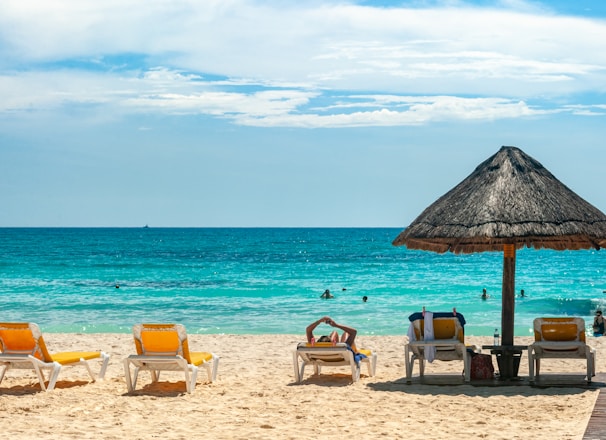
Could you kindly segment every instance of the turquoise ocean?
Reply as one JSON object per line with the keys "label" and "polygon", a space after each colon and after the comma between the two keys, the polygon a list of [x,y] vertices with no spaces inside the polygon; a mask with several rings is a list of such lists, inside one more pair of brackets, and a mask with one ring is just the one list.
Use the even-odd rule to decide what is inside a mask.
{"label": "turquoise ocean", "polygon": [[[402,229],[384,228],[152,228],[0,228],[0,321],[32,321],[38,323],[44,332],[127,333],[138,322],[177,322],[185,324],[189,333],[220,334],[303,334],[307,323],[325,315],[357,328],[363,335],[404,335],[408,327],[408,316],[424,307],[431,311],[450,311],[454,307],[465,316],[467,335],[491,335],[501,322],[502,253],[496,252],[466,255],[440,254],[395,247],[390,243]],[[516,292],[525,289],[526,298],[516,298],[515,336],[530,336],[533,318],[540,316],[581,316],[590,324],[595,310],[606,306],[606,250],[560,251],[525,249],[516,252]],[[319,299],[326,288],[336,297],[328,300]],[[491,297],[483,302],[480,297],[483,287]]]}

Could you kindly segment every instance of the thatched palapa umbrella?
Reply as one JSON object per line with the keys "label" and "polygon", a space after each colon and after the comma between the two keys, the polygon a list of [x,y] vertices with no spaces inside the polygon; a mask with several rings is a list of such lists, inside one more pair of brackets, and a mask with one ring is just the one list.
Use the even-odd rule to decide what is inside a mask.
{"label": "thatched palapa umbrella", "polygon": [[[439,252],[470,253],[488,251],[504,251],[503,285],[502,292],[502,346],[513,346],[514,333],[515,251],[523,247],[546,248],[558,250],[599,249],[606,246],[606,215],[565,186],[537,161],[515,147],[503,146],[497,153],[479,165],[468,177],[422,212],[392,243],[397,246],[404,245],[408,248]],[[505,378],[511,377],[511,358],[507,358],[510,368],[500,375]]]}

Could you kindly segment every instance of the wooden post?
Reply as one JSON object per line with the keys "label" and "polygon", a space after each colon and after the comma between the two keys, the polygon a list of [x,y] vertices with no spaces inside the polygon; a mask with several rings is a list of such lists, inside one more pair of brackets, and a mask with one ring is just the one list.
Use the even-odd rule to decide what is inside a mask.
{"label": "wooden post", "polygon": [[[514,340],[514,318],[515,296],[515,262],[516,250],[514,244],[504,244],[503,274],[502,291],[502,299],[501,346],[513,346]],[[508,379],[514,377],[513,358],[513,354],[508,349],[503,352],[501,378]]]}
{"label": "wooden post", "polygon": [[502,345],[513,345],[514,339],[514,318],[515,296],[515,260],[516,252],[514,244],[504,244],[504,251],[503,275],[502,288],[502,321],[501,325]]}

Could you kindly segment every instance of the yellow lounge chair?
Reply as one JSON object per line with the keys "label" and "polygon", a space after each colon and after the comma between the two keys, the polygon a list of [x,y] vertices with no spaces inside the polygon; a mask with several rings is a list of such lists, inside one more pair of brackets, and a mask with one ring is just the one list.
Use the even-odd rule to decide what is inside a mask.
{"label": "yellow lounge chair", "polygon": [[586,380],[590,383],[595,373],[595,350],[586,344],[585,322],[582,318],[574,317],[557,317],[553,318],[536,318],[533,322],[535,338],[535,342],[528,347],[529,368],[529,377],[532,382],[539,376],[541,359],[554,358],[585,359],[587,366]]}
{"label": "yellow lounge chair", "polygon": [[[33,369],[36,373],[42,390],[49,391],[53,390],[62,366],[83,364],[94,381],[95,377],[87,360],[100,358],[102,363],[98,378],[103,380],[109,360],[109,355],[101,351],[79,352],[64,352],[49,354],[41,332],[37,324],[33,323],[0,323],[0,383],[3,379],[6,371],[10,369]],[[48,386],[46,385],[43,370],[49,370]]]}
{"label": "yellow lounge chair", "polygon": [[[150,371],[153,383],[159,381],[159,371],[182,371],[185,376],[186,389],[188,393],[192,393],[196,385],[198,367],[203,366],[207,371],[209,382],[216,381],[219,357],[212,353],[204,352],[190,352],[185,327],[180,324],[138,324],[133,327],[133,332],[137,355],[132,355],[124,360],[124,367],[128,392],[132,392],[135,388],[139,371],[144,370]],[[131,377],[130,365],[135,366],[133,376]]]}
{"label": "yellow lounge chair", "polygon": [[[464,340],[464,327],[465,321],[462,314],[455,312],[440,312],[432,314],[433,334],[433,339],[426,341],[425,332],[425,318],[424,313],[418,312],[410,315],[409,320],[411,321],[409,333],[405,340],[405,362],[407,382],[411,381],[415,359],[419,361],[420,376],[424,376],[425,360],[439,360],[443,361],[462,360],[464,364],[464,375],[466,383],[471,380],[471,354],[467,350]],[[472,345],[471,350],[477,351]]]}
{"label": "yellow lounge chair", "polygon": [[[368,373],[370,377],[375,375],[377,356],[372,350],[364,349],[356,349],[358,354],[363,354],[364,356],[356,356],[346,343],[338,343],[334,344],[331,342],[318,342],[313,345],[309,343],[299,343],[293,353],[293,358],[295,377],[297,383],[301,382],[304,376],[304,370],[307,365],[313,365],[314,369],[314,374],[319,375],[322,366],[350,366],[352,374],[352,382],[358,382],[360,375],[360,363],[365,363],[368,368]],[[301,365],[298,364],[301,359]]]}

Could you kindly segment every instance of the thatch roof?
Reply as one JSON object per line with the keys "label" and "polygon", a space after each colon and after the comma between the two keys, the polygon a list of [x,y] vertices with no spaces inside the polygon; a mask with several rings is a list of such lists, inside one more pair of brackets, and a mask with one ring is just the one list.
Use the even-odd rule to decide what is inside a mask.
{"label": "thatch roof", "polygon": [[573,250],[606,247],[606,215],[576,194],[557,179],[537,161],[518,148],[504,146],[494,155],[479,165],[468,177],[422,212],[392,243],[397,246],[405,244],[408,248],[443,252],[466,253],[503,250],[503,244],[515,244],[516,248],[527,247]]}

